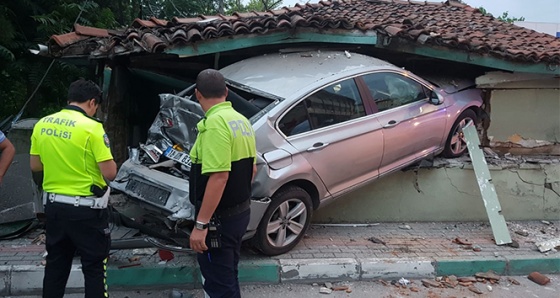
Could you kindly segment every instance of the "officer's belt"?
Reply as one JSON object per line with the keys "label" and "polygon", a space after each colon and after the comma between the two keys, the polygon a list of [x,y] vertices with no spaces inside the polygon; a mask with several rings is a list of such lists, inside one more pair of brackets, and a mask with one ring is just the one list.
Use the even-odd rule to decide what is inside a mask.
{"label": "officer's belt", "polygon": [[223,209],[224,210],[216,209],[214,213],[217,217],[222,218],[227,218],[241,213],[249,209],[250,207],[251,201],[249,198],[248,200],[231,207]]}
{"label": "officer's belt", "polygon": [[52,203],[54,202],[68,204],[76,206],[84,206],[91,207],[94,205],[96,197],[92,196],[88,197],[78,196],[70,196],[52,193],[45,193],[46,197],[46,199]]}

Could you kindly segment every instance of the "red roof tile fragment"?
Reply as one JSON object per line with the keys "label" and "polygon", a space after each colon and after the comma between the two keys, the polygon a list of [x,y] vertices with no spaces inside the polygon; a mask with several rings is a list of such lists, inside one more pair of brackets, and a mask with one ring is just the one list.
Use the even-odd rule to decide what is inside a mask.
{"label": "red roof tile fragment", "polygon": [[85,36],[96,37],[108,37],[109,35],[107,30],[105,29],[96,28],[92,27],[84,26],[77,24],[74,25],[74,30],[77,34]]}

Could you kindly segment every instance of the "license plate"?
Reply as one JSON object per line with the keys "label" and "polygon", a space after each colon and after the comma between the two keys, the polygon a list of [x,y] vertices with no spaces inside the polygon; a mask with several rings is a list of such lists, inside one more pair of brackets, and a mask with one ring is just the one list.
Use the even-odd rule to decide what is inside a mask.
{"label": "license plate", "polygon": [[169,197],[170,192],[166,190],[138,180],[131,178],[127,184],[126,189],[141,198],[161,206],[165,206]]}
{"label": "license plate", "polygon": [[168,147],[164,153],[164,155],[168,158],[178,162],[190,168],[191,164],[191,160],[189,155],[188,153],[176,150],[171,147]]}

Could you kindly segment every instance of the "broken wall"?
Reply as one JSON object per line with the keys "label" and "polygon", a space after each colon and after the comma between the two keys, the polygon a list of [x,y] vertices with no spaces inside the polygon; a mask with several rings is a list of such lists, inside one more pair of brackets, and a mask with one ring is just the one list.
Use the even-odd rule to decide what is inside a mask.
{"label": "broken wall", "polygon": [[508,137],[517,134],[526,139],[543,140],[551,142],[560,142],[560,78],[549,75],[521,73],[510,73],[495,71],[476,78],[476,83],[478,88],[490,90],[491,94],[490,104],[491,112],[490,116],[491,122],[488,132],[488,136],[493,137],[493,141],[508,141]]}
{"label": "broken wall", "polygon": [[492,110],[491,117],[491,123],[487,134],[494,137],[493,141],[507,141],[509,136],[516,134],[528,139],[544,140],[552,142],[560,142],[560,89],[505,89],[501,90],[492,90],[491,101]]}
{"label": "broken wall", "polygon": [[[417,171],[396,172],[340,198],[316,212],[312,220],[317,223],[351,223],[433,221],[489,221],[478,186],[472,165],[459,163],[438,168],[421,169]],[[491,176],[506,220],[560,220],[560,161],[551,159],[550,163],[539,164],[525,163],[517,165],[489,165]]]}

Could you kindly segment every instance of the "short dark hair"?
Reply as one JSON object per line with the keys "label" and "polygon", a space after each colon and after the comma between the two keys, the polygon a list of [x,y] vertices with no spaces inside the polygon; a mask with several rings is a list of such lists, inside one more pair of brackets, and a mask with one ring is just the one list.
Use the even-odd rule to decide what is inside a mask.
{"label": "short dark hair", "polygon": [[98,85],[90,80],[86,80],[81,78],[76,81],[72,82],[69,87],[68,94],[68,102],[71,103],[71,102],[82,103],[87,101],[93,98],[97,104],[101,104],[103,100],[102,92]]}
{"label": "short dark hair", "polygon": [[206,98],[218,98],[226,95],[226,86],[225,81],[223,75],[219,71],[212,69],[205,69],[198,74],[196,81],[196,87],[199,92]]}

